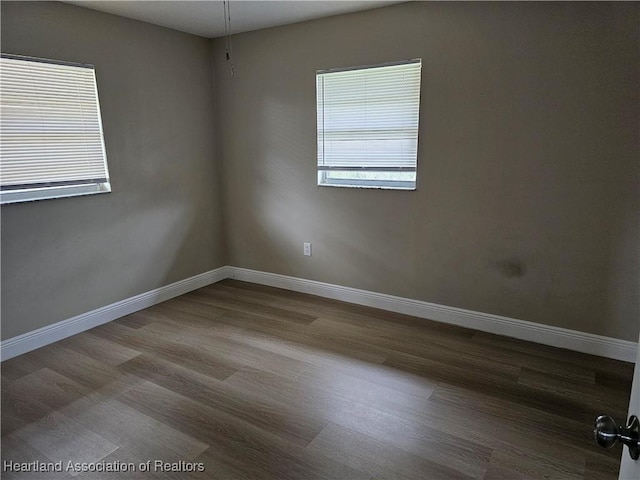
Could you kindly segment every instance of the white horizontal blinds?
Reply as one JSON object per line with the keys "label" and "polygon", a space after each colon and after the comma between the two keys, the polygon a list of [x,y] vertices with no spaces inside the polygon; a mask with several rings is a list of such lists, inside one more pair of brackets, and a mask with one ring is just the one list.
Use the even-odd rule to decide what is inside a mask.
{"label": "white horizontal blinds", "polygon": [[417,60],[409,63],[340,71],[318,72],[317,77],[317,109],[318,169],[323,170],[346,170],[415,171],[417,154],[421,63]]}
{"label": "white horizontal blinds", "polygon": [[94,70],[90,67],[51,63],[2,56],[0,67],[1,92],[0,121],[0,188],[4,191],[46,187],[106,183],[108,178]]}

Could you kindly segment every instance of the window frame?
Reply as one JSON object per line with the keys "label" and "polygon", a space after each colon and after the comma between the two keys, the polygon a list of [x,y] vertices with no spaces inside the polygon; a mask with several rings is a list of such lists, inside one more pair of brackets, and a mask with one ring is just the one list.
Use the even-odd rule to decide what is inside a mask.
{"label": "window frame", "polygon": [[[100,148],[102,161],[101,172],[102,176],[98,178],[90,178],[74,180],[60,180],[8,185],[0,186],[0,205],[68,197],[81,196],[111,192],[111,185],[109,172],[100,104],[94,65],[13,54],[0,53],[1,59],[7,59],[35,63],[49,64],[64,67],[71,67],[89,69],[91,73],[95,103],[95,120],[98,126]],[[0,176],[2,173],[2,162],[0,158]],[[35,105],[37,101],[29,105]],[[66,165],[61,161],[62,166]],[[82,134],[86,134],[85,129]]]}
{"label": "window frame", "polygon": [[[323,187],[338,187],[394,190],[417,190],[417,173],[419,132],[420,98],[422,87],[422,58],[414,58],[413,59],[369,65],[321,70],[316,70],[316,112],[317,120],[316,133],[317,155],[317,185]],[[368,70],[386,67],[400,66],[418,64],[418,82],[417,101],[415,106],[417,119],[415,139],[416,143],[414,165],[413,167],[381,167],[373,165],[327,166],[321,164],[321,156],[320,151],[325,154],[324,148],[320,148],[320,133],[322,128],[323,141],[326,134],[324,128],[324,113],[325,103],[323,97],[322,104],[322,122],[320,110],[320,89],[324,98],[324,83],[320,88],[320,77],[329,74],[352,71]],[[415,173],[413,180],[400,179],[368,178],[355,178],[359,174],[364,177],[370,172],[374,178],[376,172],[389,174],[411,172]],[[346,175],[340,178],[339,172],[348,172],[357,175],[351,176]]]}

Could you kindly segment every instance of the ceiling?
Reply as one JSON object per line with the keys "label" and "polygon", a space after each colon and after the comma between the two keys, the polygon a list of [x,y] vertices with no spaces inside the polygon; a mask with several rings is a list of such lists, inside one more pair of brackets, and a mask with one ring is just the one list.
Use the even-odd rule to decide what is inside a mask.
{"label": "ceiling", "polygon": [[[64,1],[67,3],[142,21],[209,38],[225,36],[224,7],[222,1],[97,1]],[[239,33],[352,12],[376,8],[403,2],[378,0],[368,1],[351,1],[331,0],[327,1],[301,0],[288,1],[274,0],[251,1],[245,0],[230,0],[231,33]]]}

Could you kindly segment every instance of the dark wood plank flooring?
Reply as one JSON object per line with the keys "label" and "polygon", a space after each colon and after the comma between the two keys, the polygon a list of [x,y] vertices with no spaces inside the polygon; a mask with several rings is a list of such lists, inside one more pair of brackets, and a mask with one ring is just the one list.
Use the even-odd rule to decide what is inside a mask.
{"label": "dark wood plank flooring", "polygon": [[[592,440],[592,421],[602,412],[624,421],[634,365],[288,291],[226,280],[2,363],[2,462],[62,462],[65,471],[69,462],[111,465],[134,463],[136,469],[123,472],[3,472],[2,478],[46,479],[205,478],[232,479],[567,479],[594,480],[617,479],[621,449],[602,450]],[[156,459],[178,469],[201,462],[205,472],[167,472],[154,468]],[[140,471],[139,465],[151,460],[151,472]]]}

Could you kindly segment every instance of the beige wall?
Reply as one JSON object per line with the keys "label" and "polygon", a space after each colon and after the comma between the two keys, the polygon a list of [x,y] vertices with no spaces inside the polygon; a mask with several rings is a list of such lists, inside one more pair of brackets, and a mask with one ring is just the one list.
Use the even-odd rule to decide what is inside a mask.
{"label": "beige wall", "polygon": [[2,339],[6,339],[223,265],[224,261],[214,125],[213,89],[209,40],[130,20],[59,3],[2,2],[2,52],[95,64],[113,192],[108,194],[2,206]]}
{"label": "beige wall", "polygon": [[[640,4],[616,3],[413,3],[233,36],[235,76],[231,77],[223,55],[224,39],[214,40],[214,64],[220,128],[227,241],[231,265],[323,281],[636,341],[639,321],[639,203],[638,32]],[[417,192],[400,192],[316,187],[315,104],[315,70],[378,63],[421,56],[423,71]],[[302,257],[302,241],[313,242],[313,257]]]}

